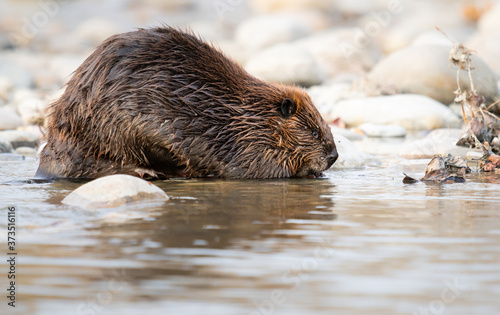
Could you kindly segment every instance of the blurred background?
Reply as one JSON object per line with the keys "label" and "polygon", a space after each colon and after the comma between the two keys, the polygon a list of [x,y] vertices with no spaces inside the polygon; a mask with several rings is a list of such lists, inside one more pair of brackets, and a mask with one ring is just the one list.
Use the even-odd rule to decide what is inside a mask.
{"label": "blurred background", "polygon": [[[367,76],[386,55],[411,47],[431,45],[451,47],[453,41],[462,42],[475,51],[485,62],[481,70],[488,75],[500,73],[500,5],[491,0],[430,1],[382,0],[184,0],[102,0],[98,1],[58,0],[0,0],[0,106],[17,114],[0,128],[10,129],[22,124],[40,124],[43,120],[44,110],[49,101],[62,93],[61,89],[72,73],[98,44],[111,35],[134,30],[141,27],[152,27],[164,24],[192,30],[213,43],[254,74],[266,80],[296,84],[306,87],[319,86],[324,88],[310,90],[316,104],[327,119],[333,102],[343,98],[408,92],[396,82],[381,82],[383,78],[413,67],[421,71],[407,74],[414,79],[406,85],[417,86],[424,79],[434,81],[437,89],[443,80],[452,82],[454,73],[448,70],[449,77],[425,78],[425,70],[447,67],[446,60],[435,60],[425,54],[425,50],[408,52],[397,61],[378,69],[372,77]],[[447,105],[453,100],[452,85],[445,90],[446,96],[426,91],[427,87],[409,92],[428,95]],[[496,82],[491,82],[484,92],[491,98],[497,95]],[[437,25],[450,39],[435,29]]]}

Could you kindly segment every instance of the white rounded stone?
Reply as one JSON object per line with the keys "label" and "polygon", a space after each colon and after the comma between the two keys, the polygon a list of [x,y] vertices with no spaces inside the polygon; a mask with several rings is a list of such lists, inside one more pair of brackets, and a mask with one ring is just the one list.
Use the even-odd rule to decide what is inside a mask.
{"label": "white rounded stone", "polygon": [[112,175],[96,179],[79,187],[63,199],[62,203],[72,206],[76,206],[88,209],[108,208],[121,206],[141,202],[156,202],[167,201],[169,198],[163,190],[149,182],[133,176],[132,175]]}
{"label": "white rounded stone", "polygon": [[253,50],[259,50],[280,43],[289,42],[309,34],[310,30],[307,24],[291,15],[279,14],[274,14],[272,15],[263,15],[253,17],[241,23],[236,30],[235,37],[236,43],[242,47]]}
{"label": "white rounded stone", "polygon": [[394,124],[399,125],[409,130],[424,130],[448,127],[457,127],[459,124],[459,118],[446,106],[426,96],[406,94],[404,95],[394,95],[344,100],[336,103],[326,118],[330,122],[340,117],[348,126],[358,126],[364,123],[385,124]]}
{"label": "white rounded stone", "polygon": [[363,123],[357,127],[362,130],[367,136],[372,137],[406,137],[406,129],[403,127],[398,125],[390,124]]}
{"label": "white rounded stone", "polygon": [[313,56],[306,50],[291,44],[279,44],[265,50],[255,56],[249,60],[245,67],[248,72],[261,79],[273,82],[288,84],[295,84],[307,87],[321,83],[325,79],[325,75]]}
{"label": "white rounded stone", "polygon": [[[430,45],[426,46],[413,46],[396,52],[391,54],[374,67],[368,78],[374,83],[383,87],[392,87],[401,93],[419,94],[428,96],[444,104],[449,104],[453,102],[455,97],[454,92],[457,88],[457,68],[450,66],[449,59],[450,51],[449,47],[438,45]],[[472,55],[472,77],[477,93],[488,98],[494,98],[497,94],[496,82],[495,75],[485,62],[477,56]],[[469,77],[467,71],[460,71],[460,84],[463,90],[470,89]]]}

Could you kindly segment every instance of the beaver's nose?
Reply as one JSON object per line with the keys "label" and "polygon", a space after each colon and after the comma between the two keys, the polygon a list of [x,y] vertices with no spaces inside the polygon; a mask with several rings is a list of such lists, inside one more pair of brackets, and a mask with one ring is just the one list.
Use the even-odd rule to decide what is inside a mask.
{"label": "beaver's nose", "polygon": [[327,169],[331,167],[335,162],[338,158],[338,153],[336,149],[334,149],[332,153],[328,156],[327,155],[327,160],[328,166],[327,164]]}

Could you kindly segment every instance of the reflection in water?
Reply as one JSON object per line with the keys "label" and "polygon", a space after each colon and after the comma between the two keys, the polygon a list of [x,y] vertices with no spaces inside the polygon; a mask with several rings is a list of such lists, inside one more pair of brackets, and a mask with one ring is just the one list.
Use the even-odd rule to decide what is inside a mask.
{"label": "reflection in water", "polygon": [[153,221],[140,228],[151,229],[159,232],[154,234],[154,241],[160,242],[163,246],[174,247],[192,247],[196,240],[204,240],[207,247],[222,248],[231,245],[231,241],[235,239],[259,237],[265,231],[287,228],[286,223],[288,219],[306,219],[329,220],[335,219],[335,215],[332,211],[334,205],[331,195],[333,185],[327,180],[241,181],[217,181],[193,180],[188,182],[183,180],[162,182],[157,185],[167,191],[172,198],[172,202],[165,207],[165,211]]}
{"label": "reflection in water", "polygon": [[[132,207],[93,211],[86,211],[61,205],[62,198],[83,183],[76,181],[32,182],[19,181],[19,177],[28,178],[36,167],[31,160],[15,166],[0,165],[0,171],[7,175],[0,191],[1,199],[19,208],[20,244],[19,311],[24,314],[136,314],[141,310],[149,314],[365,314],[412,314],[440,299],[441,292],[454,282],[459,289],[453,302],[443,304],[448,314],[494,314],[499,305],[496,298],[500,293],[500,237],[498,203],[500,195],[498,178],[471,178],[467,183],[450,185],[402,184],[401,179],[406,166],[393,163],[388,166],[357,171],[329,172],[326,179],[259,181],[190,180],[171,180],[154,182],[172,198],[163,205],[137,205]],[[0,313],[4,315],[5,305],[0,305]]]}

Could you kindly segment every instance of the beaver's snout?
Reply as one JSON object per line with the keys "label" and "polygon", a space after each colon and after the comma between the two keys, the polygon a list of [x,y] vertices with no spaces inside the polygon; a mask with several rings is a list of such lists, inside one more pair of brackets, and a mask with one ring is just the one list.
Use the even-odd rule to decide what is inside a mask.
{"label": "beaver's snout", "polygon": [[327,154],[326,159],[327,165],[325,170],[330,168],[335,162],[338,158],[338,153],[335,145],[333,141],[325,145],[325,147]]}
{"label": "beaver's snout", "polygon": [[327,158],[327,169],[329,169],[335,162],[338,158],[338,153],[336,149],[334,149],[332,153]]}

